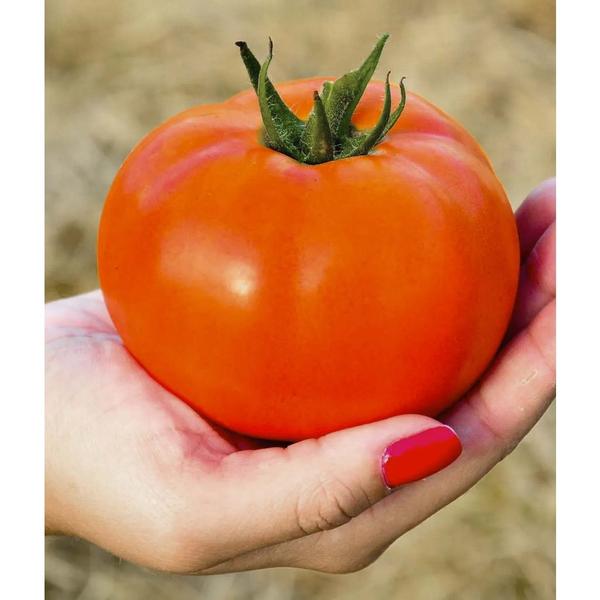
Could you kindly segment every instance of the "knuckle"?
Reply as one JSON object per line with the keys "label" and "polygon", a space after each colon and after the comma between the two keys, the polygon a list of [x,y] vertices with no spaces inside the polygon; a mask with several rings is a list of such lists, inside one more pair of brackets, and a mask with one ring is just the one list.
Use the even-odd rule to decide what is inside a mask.
{"label": "knuckle", "polygon": [[322,476],[317,482],[300,494],[296,508],[296,516],[299,529],[306,535],[335,528],[345,524],[371,505],[367,494],[358,489],[356,491],[338,478],[331,476]]}
{"label": "knuckle", "polygon": [[[493,410],[488,407],[487,392],[485,385],[480,384],[478,388],[478,393],[473,396],[469,397],[466,401],[471,408],[480,428],[487,434],[492,442],[497,462],[504,460],[519,444],[520,438],[515,436],[514,432],[506,430],[496,424],[497,419],[494,414]],[[477,395],[479,401],[474,400]]]}

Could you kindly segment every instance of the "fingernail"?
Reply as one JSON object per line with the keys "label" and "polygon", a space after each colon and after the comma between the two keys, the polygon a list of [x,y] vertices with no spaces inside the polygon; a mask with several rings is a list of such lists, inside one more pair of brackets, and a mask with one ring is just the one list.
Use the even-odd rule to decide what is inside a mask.
{"label": "fingernail", "polygon": [[449,426],[437,426],[396,441],[387,447],[383,454],[381,463],[384,480],[387,486],[391,488],[422,479],[435,473],[446,467],[459,457],[462,451],[462,445],[456,433]]}

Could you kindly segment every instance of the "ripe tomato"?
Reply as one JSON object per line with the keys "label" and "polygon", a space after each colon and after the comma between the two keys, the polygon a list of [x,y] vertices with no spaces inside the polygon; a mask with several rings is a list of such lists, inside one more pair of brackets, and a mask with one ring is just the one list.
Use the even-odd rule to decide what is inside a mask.
{"label": "ripe tomato", "polygon": [[[403,413],[437,414],[463,394],[481,374],[497,350],[509,320],[517,286],[519,258],[517,232],[511,207],[486,155],[463,127],[417,94],[408,93],[404,112],[373,152],[309,165],[268,147],[261,136],[261,112],[253,91],[246,91],[221,104],[199,106],[175,116],[149,134],[128,156],[109,191],[101,221],[98,246],[99,275],[109,312],[128,349],[154,378],[210,419],[230,429],[261,438],[296,440]],[[286,83],[276,89],[301,119],[311,112],[314,91],[325,83],[324,77]],[[360,131],[377,123],[386,86],[379,81],[368,84],[351,120]]]}

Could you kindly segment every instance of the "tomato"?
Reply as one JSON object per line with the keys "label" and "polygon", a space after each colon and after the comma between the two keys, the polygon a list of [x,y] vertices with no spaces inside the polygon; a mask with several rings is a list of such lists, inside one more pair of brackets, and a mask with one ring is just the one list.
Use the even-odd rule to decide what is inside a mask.
{"label": "tomato", "polygon": [[[519,253],[515,220],[502,186],[482,149],[462,126],[420,96],[408,92],[402,114],[376,146],[365,153],[331,160],[316,149],[317,164],[308,164],[273,148],[274,136],[262,132],[265,108],[251,89],[219,104],[199,106],[175,116],[149,134],[128,156],[109,190],[101,220],[98,244],[99,275],[107,306],[126,347],[153,377],[204,416],[232,430],[260,438],[297,440],[403,413],[435,415],[453,403],[477,380],[496,352],[510,319],[518,279]],[[314,94],[328,79],[314,78],[278,85],[279,95],[301,120],[324,105],[329,84],[324,85],[323,103]],[[373,127],[380,119],[382,99],[390,84],[365,81],[347,135]],[[261,70],[263,96],[267,82],[265,65]],[[393,92],[390,98],[398,104],[400,94]]]}

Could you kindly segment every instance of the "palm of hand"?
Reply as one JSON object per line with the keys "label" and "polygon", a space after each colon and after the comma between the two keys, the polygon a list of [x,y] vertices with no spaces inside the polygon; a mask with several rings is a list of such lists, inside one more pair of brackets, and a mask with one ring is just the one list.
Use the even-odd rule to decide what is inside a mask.
{"label": "palm of hand", "polygon": [[99,291],[52,304],[47,307],[47,499],[49,528],[85,537],[124,557],[153,567],[180,572],[219,572],[280,565],[295,565],[331,571],[348,571],[367,565],[401,534],[468,489],[521,439],[548,406],[553,388],[554,291],[553,286],[553,183],[540,187],[523,206],[519,221],[524,264],[512,331],[524,330],[509,341],[484,379],[442,419],[459,433],[465,450],[459,460],[439,474],[389,494],[380,481],[377,458],[385,446],[404,432],[428,428],[431,419],[411,414],[280,448],[225,431],[205,420],[152,379],[126,351],[111,322]]}
{"label": "palm of hand", "polygon": [[[259,442],[222,429],[208,422],[151,378],[126,350],[111,321],[100,292],[96,291],[74,298],[70,302],[49,304],[46,322],[47,385],[62,390],[77,389],[77,396],[63,401],[73,401],[71,408],[76,410],[76,416],[50,404],[47,413],[47,424],[61,438],[60,461],[63,472],[57,475],[57,479],[77,478],[79,464],[84,458],[79,447],[81,439],[93,440],[93,447],[89,449],[90,471],[96,471],[93,478],[110,482],[108,493],[117,492],[117,497],[102,499],[110,504],[112,512],[106,517],[118,522],[121,500],[118,488],[126,490],[133,484],[141,486],[136,492],[138,502],[156,502],[156,509],[145,506],[143,521],[131,523],[128,506],[122,507],[131,525],[144,529],[148,511],[155,510],[155,519],[164,519],[161,510],[167,510],[163,491],[171,490],[173,495],[190,484],[189,478],[200,479],[226,456],[237,451],[259,447]],[[94,535],[90,522],[72,522],[72,530],[80,535]],[[68,504],[61,509],[77,514],[78,497],[54,499],[61,504]],[[99,464],[95,456],[102,456],[106,462]],[[73,472],[64,469],[65,464],[73,466]]]}

